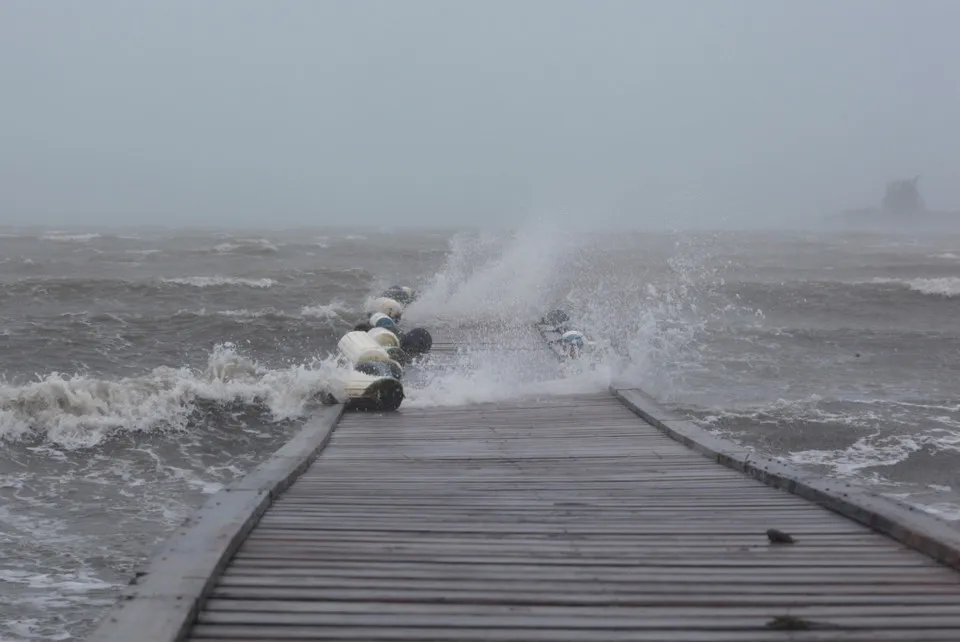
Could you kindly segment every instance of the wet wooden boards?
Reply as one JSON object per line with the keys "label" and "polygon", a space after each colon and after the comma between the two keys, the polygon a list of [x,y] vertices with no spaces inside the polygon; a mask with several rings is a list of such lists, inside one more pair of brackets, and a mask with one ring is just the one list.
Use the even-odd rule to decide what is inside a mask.
{"label": "wet wooden boards", "polygon": [[[345,415],[322,454],[266,511],[216,581],[189,635],[189,640],[265,640],[568,641],[692,642],[960,640],[960,581],[956,572],[862,525],[708,459],[643,421],[606,391],[591,394],[525,399],[503,404],[418,409],[404,406],[397,413]],[[779,529],[795,538],[794,544],[771,544],[767,529]]]}

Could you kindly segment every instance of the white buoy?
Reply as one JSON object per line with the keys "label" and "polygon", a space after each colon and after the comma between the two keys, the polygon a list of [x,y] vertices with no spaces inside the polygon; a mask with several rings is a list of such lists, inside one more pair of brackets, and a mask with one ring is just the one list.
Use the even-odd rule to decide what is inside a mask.
{"label": "white buoy", "polygon": [[362,410],[384,411],[388,412],[397,410],[404,399],[404,391],[402,383],[393,377],[373,375],[355,371],[350,373],[343,383],[340,402],[351,408]]}
{"label": "white buoy", "polygon": [[368,362],[381,362],[391,364],[397,363],[389,355],[385,349],[366,332],[352,331],[344,335],[338,343],[338,348],[341,354],[354,366]]}
{"label": "white buoy", "polygon": [[388,329],[383,327],[374,327],[366,333],[371,336],[377,344],[384,348],[397,347],[401,346],[399,338],[395,333]]}
{"label": "white buoy", "polygon": [[402,317],[403,307],[397,300],[387,297],[379,297],[373,301],[372,307],[372,311],[384,314],[396,321]]}
{"label": "white buoy", "polygon": [[387,329],[396,333],[398,329],[394,320],[389,316],[380,312],[376,312],[371,315],[369,322],[372,327],[382,327]]}

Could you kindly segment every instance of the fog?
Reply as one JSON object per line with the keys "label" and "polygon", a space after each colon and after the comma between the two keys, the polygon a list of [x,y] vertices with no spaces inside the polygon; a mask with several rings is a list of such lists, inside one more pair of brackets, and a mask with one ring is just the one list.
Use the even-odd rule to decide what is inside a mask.
{"label": "fog", "polygon": [[502,225],[535,216],[612,225],[794,225],[842,208],[877,205],[887,179],[918,175],[930,208],[960,209],[960,83],[958,79],[960,4],[952,0],[845,0],[841,2],[579,0],[451,0],[117,1],[49,2],[3,0],[0,11],[0,224],[97,225]]}

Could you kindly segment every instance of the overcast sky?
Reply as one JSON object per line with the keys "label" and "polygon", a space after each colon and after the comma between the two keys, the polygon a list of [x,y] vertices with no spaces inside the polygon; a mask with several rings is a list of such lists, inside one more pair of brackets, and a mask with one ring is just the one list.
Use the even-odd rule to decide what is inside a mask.
{"label": "overcast sky", "polygon": [[68,1],[2,0],[0,4],[0,223],[261,225],[508,222],[543,214],[613,222],[786,221],[879,202],[886,179],[917,174],[930,207],[960,209],[960,2],[953,0],[658,0],[339,0]]}

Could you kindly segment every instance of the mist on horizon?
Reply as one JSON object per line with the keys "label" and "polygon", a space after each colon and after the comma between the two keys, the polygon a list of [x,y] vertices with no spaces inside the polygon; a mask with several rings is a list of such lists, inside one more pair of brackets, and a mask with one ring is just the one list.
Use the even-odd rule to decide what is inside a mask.
{"label": "mist on horizon", "polygon": [[921,175],[920,188],[930,209],[960,210],[960,92],[952,62],[960,59],[960,4],[949,1],[850,0],[833,4],[752,0],[649,2],[622,0],[538,0],[455,3],[438,0],[258,3],[242,0],[145,4],[98,0],[79,4],[10,0],[0,5],[0,225],[267,227],[366,226],[487,227],[545,218],[559,223],[642,227],[794,227],[846,208],[878,206],[887,180]]}

